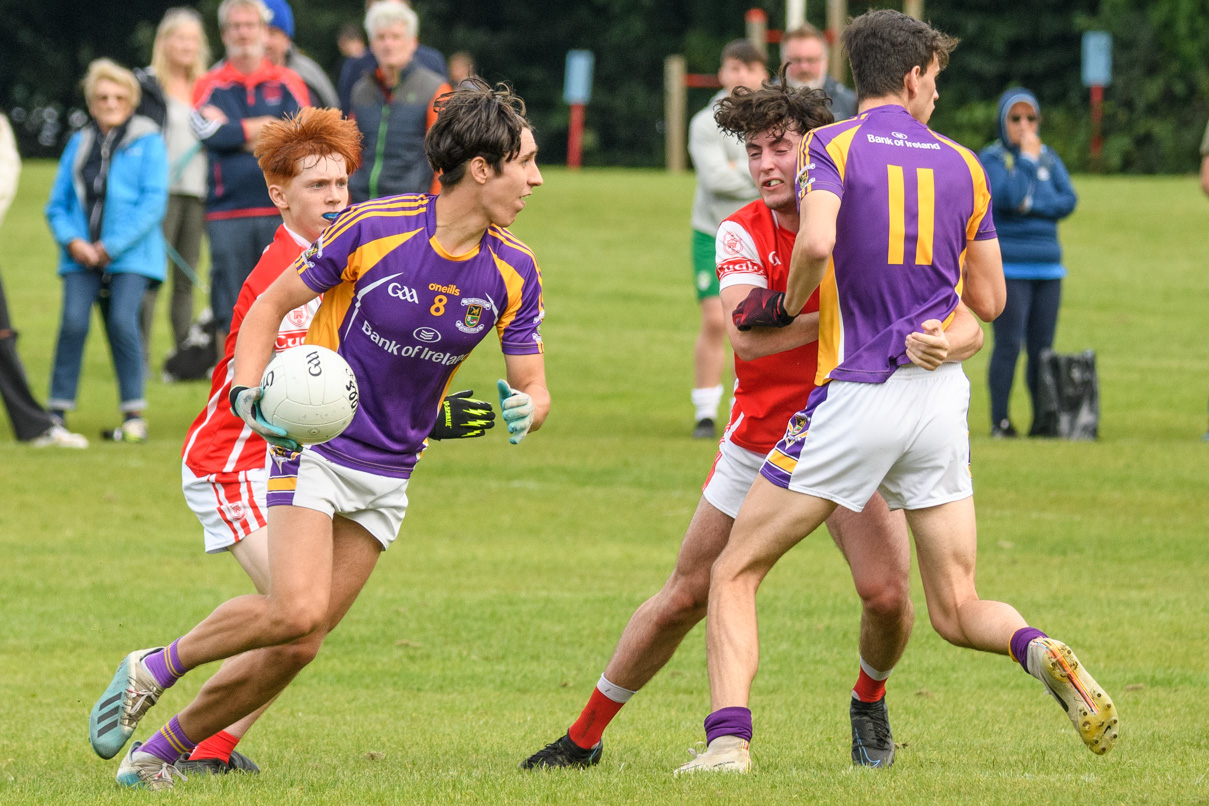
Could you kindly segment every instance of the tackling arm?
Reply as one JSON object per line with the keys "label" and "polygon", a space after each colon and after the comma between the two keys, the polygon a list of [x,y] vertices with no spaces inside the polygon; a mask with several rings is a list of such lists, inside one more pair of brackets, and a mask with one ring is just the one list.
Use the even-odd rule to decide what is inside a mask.
{"label": "tackling arm", "polygon": [[[796,316],[791,324],[783,328],[758,327],[743,331],[738,330],[731,315],[724,316],[727,332],[735,354],[742,360],[748,361],[794,348],[818,340],[818,312]],[[720,290],[720,300],[724,311],[734,311],[754,287],[750,285],[732,285]]]}
{"label": "tackling arm", "polygon": [[989,322],[995,319],[1002,311],[1006,301],[1006,287],[999,245],[997,239],[973,240],[968,242],[963,269],[964,281],[961,300],[983,321]]}
{"label": "tackling arm", "polygon": [[792,255],[784,306],[787,313],[797,316],[824,278],[836,238],[836,223],[841,204],[840,196],[825,190],[816,190],[807,194],[802,202],[800,216],[801,224]]}

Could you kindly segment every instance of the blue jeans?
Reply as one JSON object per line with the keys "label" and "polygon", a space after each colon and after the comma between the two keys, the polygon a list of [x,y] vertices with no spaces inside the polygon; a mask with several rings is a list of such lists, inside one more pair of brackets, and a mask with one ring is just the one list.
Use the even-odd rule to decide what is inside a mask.
{"label": "blue jeans", "polygon": [[1018,357],[1023,345],[1027,353],[1026,381],[1035,410],[1038,373],[1038,360],[1041,350],[1052,347],[1061,299],[1061,279],[1033,280],[1006,279],[1007,297],[1003,312],[993,323],[994,345],[989,367],[989,382],[991,401],[991,416],[993,425],[1009,418],[1008,407]]}
{"label": "blue jeans", "polygon": [[279,216],[257,216],[253,217],[212,220],[206,222],[211,254],[210,283],[210,305],[216,326],[225,333],[230,330],[233,311],[243,284],[258,262],[265,248],[272,243],[277,229],[283,221]]}
{"label": "blue jeans", "polygon": [[[139,274],[122,272],[109,275],[110,279],[106,330],[118,382],[122,412],[140,412],[146,408],[140,325],[140,306],[149,279]],[[50,394],[47,408],[55,410],[74,410],[84,349],[90,326],[92,305],[100,300],[102,288],[102,274],[90,271],[75,271],[63,275],[63,309],[52,371]]]}

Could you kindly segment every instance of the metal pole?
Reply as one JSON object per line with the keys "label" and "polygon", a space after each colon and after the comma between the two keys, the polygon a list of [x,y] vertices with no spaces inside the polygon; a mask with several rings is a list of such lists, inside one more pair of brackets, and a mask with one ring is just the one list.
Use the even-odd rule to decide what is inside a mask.
{"label": "metal pole", "polygon": [[830,45],[829,72],[832,78],[843,83],[845,79],[846,67],[841,46],[840,39],[843,30],[846,25],[848,13],[846,0],[827,0],[827,38]]}
{"label": "metal pole", "polygon": [[786,32],[792,31],[802,26],[806,20],[806,0],[787,0],[786,5]]}
{"label": "metal pole", "polygon": [[923,0],[904,0],[903,13],[916,19],[923,19]]}
{"label": "metal pole", "polygon": [[664,82],[665,130],[665,155],[667,170],[674,173],[683,172],[687,167],[686,144],[686,88],[685,84],[686,64],[685,58],[680,55],[672,55],[665,58]]}
{"label": "metal pole", "polygon": [[768,19],[767,15],[762,9],[752,8],[745,13],[746,37],[767,59],[767,27]]}

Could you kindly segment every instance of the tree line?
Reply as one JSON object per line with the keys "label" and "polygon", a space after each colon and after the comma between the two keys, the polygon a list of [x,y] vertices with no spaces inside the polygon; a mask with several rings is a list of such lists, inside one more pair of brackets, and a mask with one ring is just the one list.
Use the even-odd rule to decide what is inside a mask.
{"label": "tree line", "polygon": [[[1084,30],[1106,30],[1114,35],[1114,81],[1105,94],[1103,168],[1115,172],[1153,173],[1194,171],[1209,107],[1209,0],[1021,0],[1010,5],[994,0],[926,0],[925,19],[963,40],[938,84],[942,96],[933,120],[934,128],[975,149],[993,139],[995,103],[1002,90],[1019,83],[1035,91],[1043,107],[1043,137],[1075,171],[1087,168],[1091,131],[1087,91],[1080,82],[1080,41]],[[783,25],[784,3],[770,0],[530,0],[520,3],[479,0],[414,0],[421,19],[421,41],[446,53],[469,50],[486,79],[510,82],[525,97],[548,163],[564,159],[569,110],[561,99],[565,53],[575,47],[595,52],[594,94],[587,110],[584,161],[586,165],[657,166],[663,165],[663,60],[668,54],[684,53],[690,72],[714,73],[722,45],[744,33],[743,14],[751,6],[765,9],[772,28]],[[0,108],[20,111],[27,119],[17,127],[25,155],[55,156],[73,122],[67,112],[84,106],[78,81],[90,59],[106,55],[132,67],[148,63],[156,24],[170,3],[163,0],[125,0],[121,3],[85,3],[72,0],[48,0],[42,3],[8,3],[7,26],[0,33]],[[362,19],[362,0],[293,0],[297,45],[332,72],[339,66],[335,36],[341,25]],[[219,0],[201,0],[195,4],[206,18],[212,49],[221,53],[216,17]],[[825,2],[813,0],[807,4],[809,21],[824,28]],[[710,91],[690,91],[690,111],[705,105]],[[892,4],[851,1],[850,14]],[[29,119],[34,110],[43,110],[37,122]]]}

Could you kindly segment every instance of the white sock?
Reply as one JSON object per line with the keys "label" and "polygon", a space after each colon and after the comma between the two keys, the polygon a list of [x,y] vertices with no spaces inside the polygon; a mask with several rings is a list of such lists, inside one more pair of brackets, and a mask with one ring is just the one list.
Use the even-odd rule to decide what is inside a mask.
{"label": "white sock", "polygon": [[716,419],[718,409],[724,393],[724,388],[720,383],[718,386],[709,388],[694,388],[691,392],[691,402],[695,409],[695,419],[699,421],[705,419]]}
{"label": "white sock", "polygon": [[622,704],[626,703],[636,692],[623,688],[612,683],[602,674],[598,682],[596,687],[604,696],[613,701]]}

